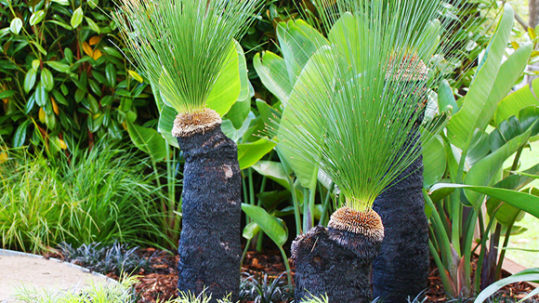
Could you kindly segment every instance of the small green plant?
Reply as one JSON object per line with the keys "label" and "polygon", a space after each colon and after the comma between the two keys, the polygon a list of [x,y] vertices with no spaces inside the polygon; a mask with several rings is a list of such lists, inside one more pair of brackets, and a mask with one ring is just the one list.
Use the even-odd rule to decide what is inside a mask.
{"label": "small green plant", "polygon": [[76,248],[73,247],[69,244],[64,242],[59,244],[59,249],[66,261],[75,263],[91,270],[105,274],[113,273],[119,277],[125,274],[132,275],[142,268],[146,272],[150,272],[150,264],[153,258],[153,255],[148,258],[141,257],[136,252],[139,247],[128,248],[123,244],[116,242],[110,245],[103,245],[99,243],[84,244]]}
{"label": "small green plant", "polygon": [[243,273],[244,277],[242,279],[240,286],[240,299],[254,302],[255,303],[263,303],[286,302],[292,299],[293,295],[293,291],[287,284],[285,280],[283,280],[284,273],[274,278],[269,278],[267,274],[265,274],[261,277],[257,277],[248,273]]}
{"label": "small green plant", "polygon": [[19,301],[26,303],[136,303],[136,297],[133,288],[134,284],[138,281],[136,277],[131,277],[129,278],[125,278],[119,283],[94,283],[80,292],[52,292],[47,290],[23,289],[25,288],[19,290],[16,296]]}

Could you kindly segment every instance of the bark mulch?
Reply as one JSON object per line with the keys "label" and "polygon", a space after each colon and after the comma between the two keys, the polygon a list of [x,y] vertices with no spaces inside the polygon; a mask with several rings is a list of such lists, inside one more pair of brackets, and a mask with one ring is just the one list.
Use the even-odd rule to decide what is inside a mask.
{"label": "bark mulch", "polygon": [[[178,280],[177,271],[177,264],[179,260],[179,256],[163,251],[159,251],[153,248],[138,250],[139,254],[151,260],[149,271],[142,269],[134,275],[139,276],[135,289],[139,298],[138,303],[152,303],[158,300],[162,301],[176,297],[178,293],[176,288]],[[286,275],[280,275],[286,270],[278,251],[265,251],[265,253],[259,253],[252,251],[248,251],[242,266],[242,271],[254,276],[261,277],[266,274],[269,279],[275,279],[279,277],[286,280]],[[435,265],[431,263],[431,269],[428,280],[428,288],[425,294],[427,298],[427,302],[446,302],[450,300],[444,292],[442,283]],[[530,284],[522,282],[508,285],[499,292],[500,296],[507,299],[505,302],[515,302],[524,297],[534,289]],[[539,297],[537,296],[530,300],[525,302],[539,302]],[[108,277],[119,279],[115,274],[107,274]],[[59,254],[46,255],[50,256],[62,258]],[[291,268],[293,276],[294,274],[294,265],[292,261]]]}

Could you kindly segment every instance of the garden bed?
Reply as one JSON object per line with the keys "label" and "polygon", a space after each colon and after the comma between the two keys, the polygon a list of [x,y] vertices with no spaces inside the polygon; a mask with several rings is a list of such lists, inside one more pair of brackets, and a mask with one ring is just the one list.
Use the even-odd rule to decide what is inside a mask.
{"label": "garden bed", "polygon": [[[177,295],[177,287],[178,275],[177,266],[179,259],[179,255],[151,248],[137,250],[136,254],[149,261],[149,266],[138,271],[134,275],[140,276],[135,286],[139,302],[144,303],[156,302],[157,299],[162,300],[173,298]],[[277,250],[273,251],[268,250],[263,253],[252,251],[247,252],[242,268],[243,276],[259,282],[259,286],[270,288],[270,284],[276,279],[280,280],[277,284],[283,292],[287,290],[286,284],[285,267]],[[428,279],[428,288],[425,292],[426,302],[446,302],[450,300],[445,293],[436,267],[432,261]],[[498,302],[515,302],[523,298],[535,288],[531,284],[524,282],[519,282],[507,286],[497,293]],[[59,252],[47,255],[45,257],[66,258]],[[105,273],[109,278],[120,279],[115,272]],[[539,302],[539,297],[537,296],[525,302]],[[293,277],[295,268],[292,261],[291,268]],[[509,272],[504,272],[504,277],[509,276]],[[254,302],[243,300],[242,303]],[[473,265],[475,269],[475,259]]]}

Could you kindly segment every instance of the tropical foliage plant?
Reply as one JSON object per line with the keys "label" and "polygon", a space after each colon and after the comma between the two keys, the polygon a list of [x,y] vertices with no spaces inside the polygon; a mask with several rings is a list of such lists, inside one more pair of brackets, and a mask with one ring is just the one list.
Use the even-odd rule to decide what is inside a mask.
{"label": "tropical foliage plant", "polygon": [[[447,83],[442,84],[442,93],[438,95],[438,107],[451,110],[452,116],[446,130],[425,147],[425,167],[428,175],[425,179],[425,196],[432,228],[430,248],[439,269],[445,289],[452,297],[469,297],[500,278],[506,248],[515,223],[523,210],[538,217],[539,200],[536,193],[528,187],[537,173],[537,165],[523,171],[519,169],[520,156],[523,149],[536,137],[538,129],[537,100],[533,95],[534,83],[508,95],[516,83],[520,81],[532,54],[533,46],[529,43],[520,45],[503,60],[513,24],[513,10],[507,6],[465,97],[456,101]],[[476,271],[472,277],[472,256],[476,252],[479,256]],[[504,162],[511,158],[511,167],[505,167]],[[504,244],[500,245],[501,234],[505,235]],[[480,235],[474,234],[477,227]]]}

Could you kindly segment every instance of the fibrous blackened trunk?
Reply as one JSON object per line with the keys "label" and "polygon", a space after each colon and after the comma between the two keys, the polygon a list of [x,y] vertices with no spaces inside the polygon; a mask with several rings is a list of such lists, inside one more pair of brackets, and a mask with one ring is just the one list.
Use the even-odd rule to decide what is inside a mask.
{"label": "fibrous blackened trunk", "polygon": [[427,282],[429,263],[428,232],[428,224],[424,209],[424,198],[422,193],[423,181],[423,171],[422,158],[420,157],[397,178],[397,183],[388,188],[384,193],[377,198],[373,208],[381,217],[384,225],[385,235],[379,256],[373,262],[373,280],[374,296],[383,298],[383,302],[406,302],[407,297],[414,297],[427,287]]}
{"label": "fibrous blackened trunk", "polygon": [[180,291],[198,294],[204,291],[212,295],[212,302],[231,294],[233,300],[237,300],[239,290],[241,245],[240,241],[241,201],[240,197],[241,183],[240,172],[237,157],[237,147],[235,143],[224,135],[220,128],[220,123],[206,128],[192,128],[182,136],[176,135],[185,158],[185,162],[183,178],[183,215],[181,236],[178,250],[180,254],[178,287]]}
{"label": "fibrous blackened trunk", "polygon": [[[330,303],[356,303],[371,302],[372,298],[371,281],[371,273],[372,261],[378,253],[383,236],[383,227],[379,221],[378,215],[374,214],[375,220],[374,228],[362,234],[340,229],[333,228],[331,223],[327,229],[320,226],[315,227],[305,234],[297,237],[292,245],[292,255],[295,265],[295,282],[296,286],[295,293],[296,302],[314,296],[327,295]],[[334,224],[334,226],[342,227],[344,225]],[[334,215],[331,220],[335,220]]]}

